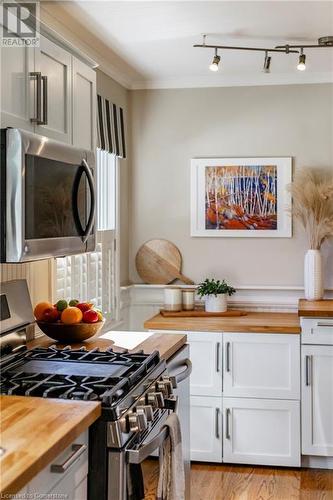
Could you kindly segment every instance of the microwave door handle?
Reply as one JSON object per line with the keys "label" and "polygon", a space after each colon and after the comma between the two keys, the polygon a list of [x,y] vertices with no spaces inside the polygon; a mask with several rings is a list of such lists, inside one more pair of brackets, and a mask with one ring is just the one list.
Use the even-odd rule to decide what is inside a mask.
{"label": "microwave door handle", "polygon": [[81,178],[83,174],[83,169],[81,166],[77,171],[77,172],[74,179],[72,191],[72,210],[73,214],[74,222],[77,232],[80,236],[82,239],[84,234],[84,230],[81,224],[79,213],[78,204],[78,192]]}
{"label": "microwave door handle", "polygon": [[87,177],[89,187],[90,191],[90,201],[91,199],[90,208],[90,212],[86,228],[84,231],[82,238],[83,242],[86,243],[91,232],[93,228],[95,215],[96,203],[95,192],[95,188],[93,176],[91,171],[86,160],[84,158],[82,161],[82,167]]}

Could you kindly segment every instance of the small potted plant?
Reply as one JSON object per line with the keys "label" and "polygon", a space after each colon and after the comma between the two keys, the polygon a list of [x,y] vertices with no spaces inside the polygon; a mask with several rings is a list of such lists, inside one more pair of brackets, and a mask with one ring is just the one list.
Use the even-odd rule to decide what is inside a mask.
{"label": "small potted plant", "polygon": [[207,279],[198,285],[197,292],[198,295],[205,298],[205,310],[208,312],[225,312],[227,309],[227,297],[232,295],[237,291],[224,280]]}

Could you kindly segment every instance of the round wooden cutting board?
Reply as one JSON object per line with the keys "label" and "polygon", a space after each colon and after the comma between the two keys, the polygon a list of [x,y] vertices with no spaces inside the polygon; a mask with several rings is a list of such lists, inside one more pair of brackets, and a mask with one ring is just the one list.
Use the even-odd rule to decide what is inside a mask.
{"label": "round wooden cutting board", "polygon": [[193,281],[188,278],[181,273],[182,257],[178,248],[170,241],[162,239],[152,239],[143,244],[138,251],[135,259],[137,271],[140,277],[145,283],[152,284],[168,284],[177,279],[187,284],[194,284]]}

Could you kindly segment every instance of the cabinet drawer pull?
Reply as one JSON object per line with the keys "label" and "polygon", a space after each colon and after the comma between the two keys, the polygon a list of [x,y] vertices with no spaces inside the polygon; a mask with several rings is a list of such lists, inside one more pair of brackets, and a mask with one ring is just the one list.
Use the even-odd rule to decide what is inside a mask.
{"label": "cabinet drawer pull", "polygon": [[218,440],[220,438],[219,427],[219,421],[220,409],[218,408],[216,408],[215,413],[215,436]]}
{"label": "cabinet drawer pull", "polygon": [[230,420],[229,422],[231,411],[228,407],[226,410],[226,435],[225,433],[226,439],[230,440]]}
{"label": "cabinet drawer pull", "polygon": [[310,386],[311,384],[311,378],[312,360],[312,356],[310,355],[306,355],[305,358],[305,384],[306,386]]}
{"label": "cabinet drawer pull", "polygon": [[84,444],[73,444],[72,447],[72,452],[71,454],[65,462],[61,464],[52,464],[51,467],[51,472],[56,473],[63,473],[67,471],[71,466],[84,452],[87,448],[88,447]]}
{"label": "cabinet drawer pull", "polygon": [[216,344],[216,372],[219,372],[220,370],[220,344],[218,341]]}
{"label": "cabinet drawer pull", "polygon": [[232,371],[230,369],[230,342],[227,342],[226,345],[226,371],[228,372]]}
{"label": "cabinet drawer pull", "polygon": [[333,328],[333,322],[317,322],[317,326],[320,327],[324,327]]}

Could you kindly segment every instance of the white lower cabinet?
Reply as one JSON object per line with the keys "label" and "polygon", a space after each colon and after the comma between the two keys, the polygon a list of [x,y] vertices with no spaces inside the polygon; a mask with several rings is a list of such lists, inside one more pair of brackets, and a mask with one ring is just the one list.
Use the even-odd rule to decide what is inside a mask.
{"label": "white lower cabinet", "polygon": [[333,346],[321,345],[302,345],[302,453],[306,455],[333,456]]}
{"label": "white lower cabinet", "polygon": [[199,461],[222,462],[222,398],[214,397],[205,397],[193,396],[190,400],[191,409],[190,410],[190,427],[191,431],[190,435],[191,451],[190,456],[192,460]]}
{"label": "white lower cabinet", "polygon": [[66,498],[66,500],[87,500],[87,494],[88,458],[88,430],[80,436],[55,459],[38,474],[26,487],[26,491],[34,498],[42,498],[42,495],[48,498]]}
{"label": "white lower cabinet", "polygon": [[223,398],[223,420],[224,424],[223,443],[223,461],[233,463],[290,466],[300,466],[300,405],[298,401],[269,400],[264,399],[230,398]]}
{"label": "white lower cabinet", "polygon": [[300,340],[299,335],[232,333],[224,333],[223,338],[224,361],[223,380],[223,397],[237,397],[283,399],[300,399]]}
{"label": "white lower cabinet", "polygon": [[192,364],[192,373],[190,379],[190,391],[191,395],[206,396],[214,396],[221,397],[222,393],[222,333],[194,332],[187,333],[190,349],[190,353]]}

